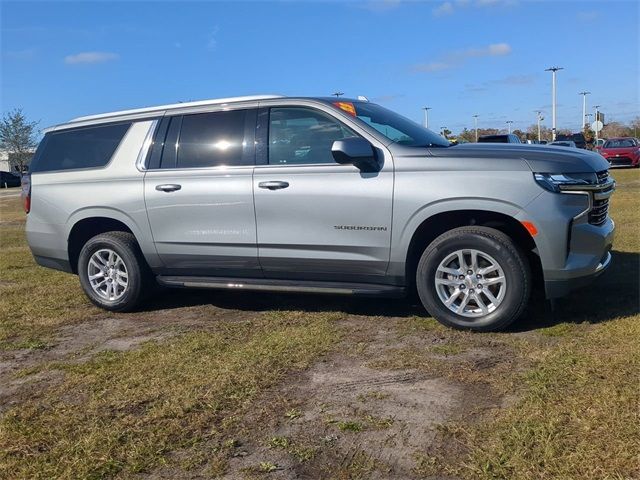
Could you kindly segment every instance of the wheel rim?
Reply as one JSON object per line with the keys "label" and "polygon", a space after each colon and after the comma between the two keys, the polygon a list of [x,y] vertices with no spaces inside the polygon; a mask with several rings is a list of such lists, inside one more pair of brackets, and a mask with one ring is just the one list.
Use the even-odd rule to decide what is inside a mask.
{"label": "wheel rim", "polygon": [[462,249],[447,255],[439,265],[436,271],[435,284],[438,296],[446,308],[458,315],[470,318],[476,318],[485,316],[496,310],[505,298],[507,284],[503,269],[495,259],[482,251],[471,249]]}
{"label": "wheel rim", "polygon": [[113,301],[120,299],[125,293],[128,287],[128,274],[126,266],[121,257],[114,251],[110,249],[102,249],[93,253],[88,263],[87,271],[90,284],[94,292],[104,300]]}

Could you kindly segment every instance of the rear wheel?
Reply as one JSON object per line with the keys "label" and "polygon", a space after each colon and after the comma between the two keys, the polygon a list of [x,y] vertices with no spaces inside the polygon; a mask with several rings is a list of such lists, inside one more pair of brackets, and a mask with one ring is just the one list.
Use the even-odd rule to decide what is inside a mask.
{"label": "rear wheel", "polygon": [[107,232],[91,238],[83,247],[80,253],[78,263],[78,273],[81,285],[88,298],[96,305],[104,309],[112,311],[129,311],[134,309],[139,305],[147,290],[153,283],[152,275],[133,235],[127,232]]}
{"label": "rear wheel", "polygon": [[529,266],[525,256],[508,236],[497,230],[485,227],[461,227],[442,234],[426,248],[418,264],[416,282],[418,293],[424,306],[432,316],[445,325],[455,328],[479,331],[494,331],[503,329],[517,319],[525,309],[530,295],[531,277]]}

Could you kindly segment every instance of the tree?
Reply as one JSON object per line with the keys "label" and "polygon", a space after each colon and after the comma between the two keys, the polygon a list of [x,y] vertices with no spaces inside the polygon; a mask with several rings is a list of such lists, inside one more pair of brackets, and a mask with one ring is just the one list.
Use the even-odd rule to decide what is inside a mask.
{"label": "tree", "polygon": [[37,144],[38,122],[31,122],[27,120],[21,109],[14,109],[4,115],[0,123],[0,147],[8,153],[9,165],[12,171],[16,169],[21,172],[25,171],[33,156],[33,152]]}
{"label": "tree", "polygon": [[633,129],[619,122],[614,121],[607,123],[599,134],[600,137],[605,138],[613,138],[618,137],[633,136]]}

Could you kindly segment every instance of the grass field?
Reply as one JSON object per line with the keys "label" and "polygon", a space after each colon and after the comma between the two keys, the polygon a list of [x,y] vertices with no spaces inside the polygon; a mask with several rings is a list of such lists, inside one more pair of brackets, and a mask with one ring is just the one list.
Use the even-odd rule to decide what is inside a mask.
{"label": "grass field", "polygon": [[596,283],[560,301],[553,319],[538,300],[508,333],[476,334],[448,330],[405,301],[283,295],[174,291],[164,292],[143,311],[131,314],[111,314],[92,307],[84,297],[75,276],[36,267],[24,242],[24,217],[17,197],[0,197],[0,478],[298,478],[404,478],[623,479],[640,477],[640,212],[640,171],[620,170],[612,172],[619,185],[610,210],[617,225],[613,267]]}

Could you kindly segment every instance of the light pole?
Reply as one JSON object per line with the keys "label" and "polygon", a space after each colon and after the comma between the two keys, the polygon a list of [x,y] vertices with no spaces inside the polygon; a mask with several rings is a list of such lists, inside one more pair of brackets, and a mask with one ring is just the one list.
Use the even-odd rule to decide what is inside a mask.
{"label": "light pole", "polygon": [[541,140],[541,121],[543,120],[542,113],[541,111],[537,111],[535,112],[537,115],[537,124],[538,142],[542,141]]}
{"label": "light pole", "polygon": [[423,107],[424,113],[425,124],[425,128],[428,128],[429,126],[429,122],[428,111],[433,108],[431,107]]}
{"label": "light pole", "polygon": [[591,92],[585,91],[584,91],[578,94],[583,96],[583,104],[582,123],[581,130],[584,130],[585,125],[586,111],[586,96],[592,93]]}
{"label": "light pole", "polygon": [[599,117],[599,111],[600,105],[594,105],[595,113],[595,119],[594,123],[596,128],[594,128],[595,132],[595,136],[596,144],[599,137],[598,125]]}
{"label": "light pole", "polygon": [[475,135],[475,141],[477,144],[478,140],[478,119],[479,115],[478,114],[474,114],[473,117],[474,117]]}
{"label": "light pole", "polygon": [[334,97],[335,95],[337,99],[338,98],[343,95],[344,95],[344,92],[337,91],[332,94]]}
{"label": "light pole", "polygon": [[508,133],[511,134],[511,126],[513,122],[513,121],[510,120],[505,122],[508,124]]}
{"label": "light pole", "polygon": [[552,140],[555,141],[556,139],[556,75],[557,71],[562,70],[562,67],[550,67],[544,71],[552,71]]}

